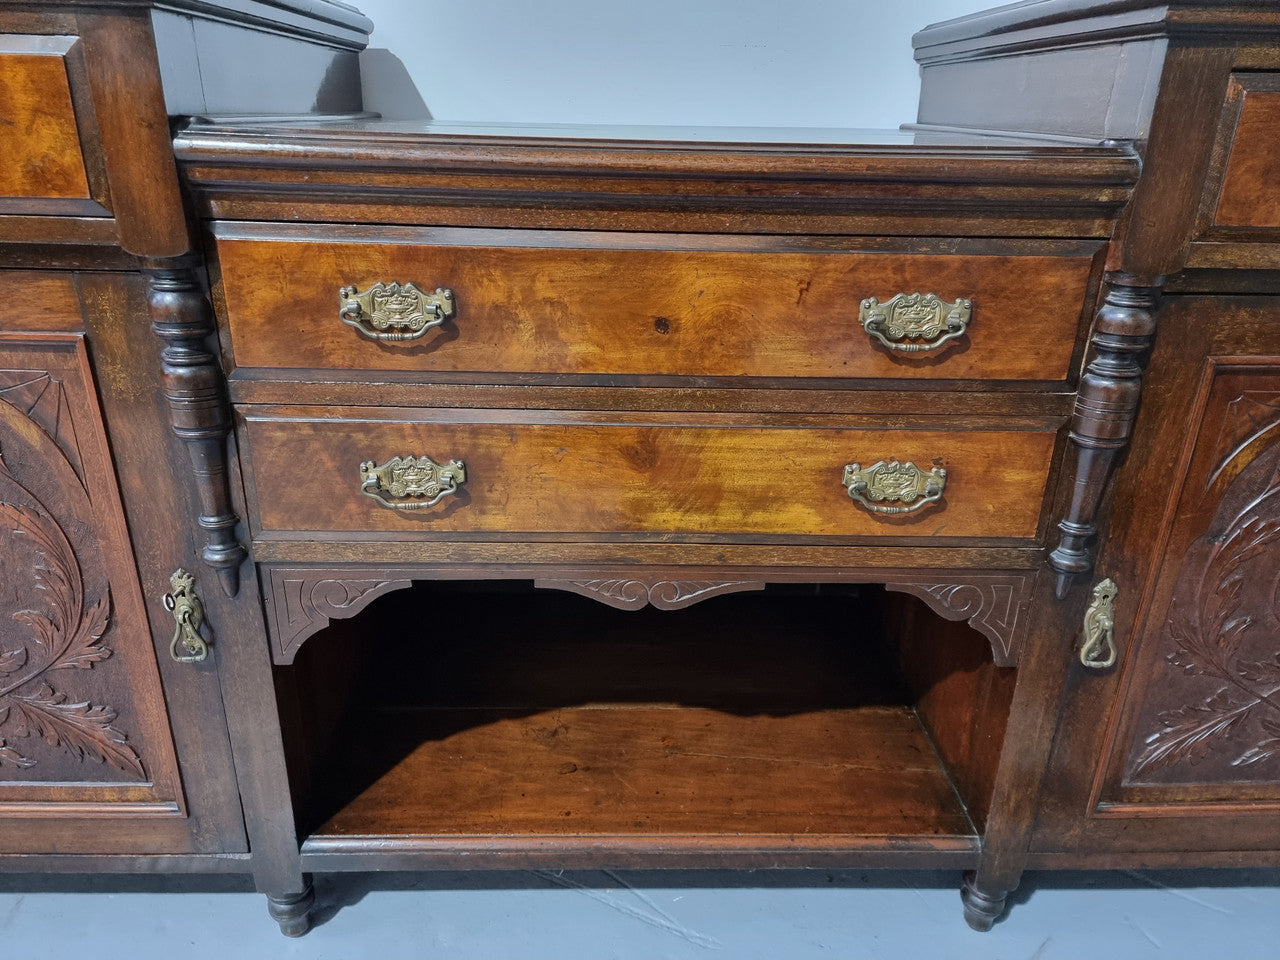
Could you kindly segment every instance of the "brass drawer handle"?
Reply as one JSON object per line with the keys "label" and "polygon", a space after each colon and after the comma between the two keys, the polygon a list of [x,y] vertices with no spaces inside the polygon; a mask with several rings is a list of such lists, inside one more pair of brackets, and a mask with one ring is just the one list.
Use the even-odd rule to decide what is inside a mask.
{"label": "brass drawer handle", "polygon": [[370,339],[386,342],[410,341],[420,338],[430,329],[442,324],[455,313],[455,299],[452,290],[438,287],[433,295],[425,293],[414,284],[393,282],[388,284],[378,282],[361,294],[354,285],[339,289],[340,319]]}
{"label": "brass drawer handle", "polygon": [[466,479],[465,464],[455,459],[443,466],[426,456],[417,457],[394,457],[379,467],[372,460],[360,463],[361,492],[386,508],[406,511],[432,507],[451,494],[455,494]]}
{"label": "brass drawer handle", "polygon": [[897,460],[881,461],[865,469],[858,463],[847,464],[844,469],[843,483],[850,497],[874,513],[891,515],[910,513],[941,499],[946,483],[946,469],[934,466],[927,474],[911,462],[902,465]]}
{"label": "brass drawer handle", "polygon": [[874,297],[862,300],[858,319],[865,332],[890,349],[898,352],[913,353],[937,350],[949,341],[958,338],[966,332],[972,313],[972,300],[962,298],[948,304],[932,293],[899,293],[882,304]]}

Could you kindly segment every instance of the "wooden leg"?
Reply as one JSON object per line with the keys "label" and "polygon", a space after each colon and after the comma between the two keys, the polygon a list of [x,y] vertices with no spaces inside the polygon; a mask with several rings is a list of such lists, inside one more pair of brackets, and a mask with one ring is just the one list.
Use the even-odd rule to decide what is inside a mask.
{"label": "wooden leg", "polygon": [[308,931],[310,924],[310,912],[315,900],[314,890],[310,877],[306,876],[304,880],[305,886],[301,892],[280,895],[268,894],[268,910],[271,917],[277,921],[283,934],[288,937],[300,937]]}
{"label": "wooden leg", "polygon": [[1055,576],[1041,576],[1036,584],[1031,626],[1019,658],[1017,678],[995,783],[983,833],[983,850],[977,870],[965,879],[962,894],[966,920],[975,930],[987,931],[1003,911],[1007,894],[1018,886],[1025,866],[1036,820],[1043,777],[1047,769],[1063,696],[1072,668],[1074,649],[1089,591],[1076,587],[1065,602],[1054,597]]}
{"label": "wooden leg", "polygon": [[965,920],[972,929],[979,932],[987,932],[1004,911],[1008,891],[985,891],[978,888],[976,881],[976,875],[972,872],[967,872],[964,877],[961,892]]}

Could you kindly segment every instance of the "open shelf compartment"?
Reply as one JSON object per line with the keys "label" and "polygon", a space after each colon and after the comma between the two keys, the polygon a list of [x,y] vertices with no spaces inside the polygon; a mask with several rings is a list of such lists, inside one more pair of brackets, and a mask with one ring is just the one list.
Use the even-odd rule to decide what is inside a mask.
{"label": "open shelf compartment", "polygon": [[[292,751],[303,780],[304,860],[333,869],[361,869],[399,857],[406,866],[644,866],[648,857],[667,866],[779,866],[828,858],[831,863],[968,865],[976,859],[980,831],[971,808],[935,744],[904,663],[930,642],[891,643],[885,624],[923,621],[985,654],[985,640],[963,627],[898,609],[916,601],[864,586],[772,586],[761,592],[716,597],[682,610],[619,611],[583,597],[511,582],[423,583],[380,599],[351,621],[336,622],[307,644],[294,667],[281,669],[281,688],[298,704]],[[992,674],[989,658],[974,669]]]}

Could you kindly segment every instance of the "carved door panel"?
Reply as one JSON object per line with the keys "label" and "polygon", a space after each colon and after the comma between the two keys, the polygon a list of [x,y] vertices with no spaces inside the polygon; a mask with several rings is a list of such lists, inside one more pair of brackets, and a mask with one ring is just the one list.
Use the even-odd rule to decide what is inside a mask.
{"label": "carved door panel", "polygon": [[[244,850],[243,831],[237,808],[216,812],[202,796],[189,803],[176,750],[146,603],[159,603],[158,595],[144,598],[101,417],[84,335],[75,331],[80,318],[63,312],[39,325],[63,327],[62,331],[34,333],[0,329],[0,853],[178,853]],[[47,292],[75,304],[73,280],[46,280]],[[169,689],[177,703],[183,691]]]}
{"label": "carved door panel", "polygon": [[[1036,843],[1043,850],[1091,849],[1204,852],[1280,848],[1280,303],[1269,299],[1235,300],[1227,307],[1208,299],[1176,299],[1165,313],[1139,429],[1142,437],[1117,486],[1110,543],[1105,547],[1097,576],[1111,576],[1121,585],[1115,624],[1123,658],[1113,675],[1075,677],[1055,753],[1047,822]],[[1227,855],[1204,861],[1230,863]]]}

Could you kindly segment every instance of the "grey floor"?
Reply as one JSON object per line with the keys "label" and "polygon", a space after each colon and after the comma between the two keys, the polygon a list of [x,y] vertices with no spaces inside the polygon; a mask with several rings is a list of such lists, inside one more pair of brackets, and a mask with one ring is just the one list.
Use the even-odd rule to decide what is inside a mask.
{"label": "grey floor", "polygon": [[316,960],[435,958],[491,960],[667,958],[927,958],[1005,960],[1096,960],[1275,960],[1280,957],[1280,870],[1258,871],[1028,875],[1011,913],[988,934],[973,933],[963,924],[954,874],[862,872],[642,873],[572,873],[345,875],[318,878],[317,926],[302,940],[284,940],[266,915],[265,902],[239,878],[68,878],[0,875],[0,957],[93,960],[310,958]]}

